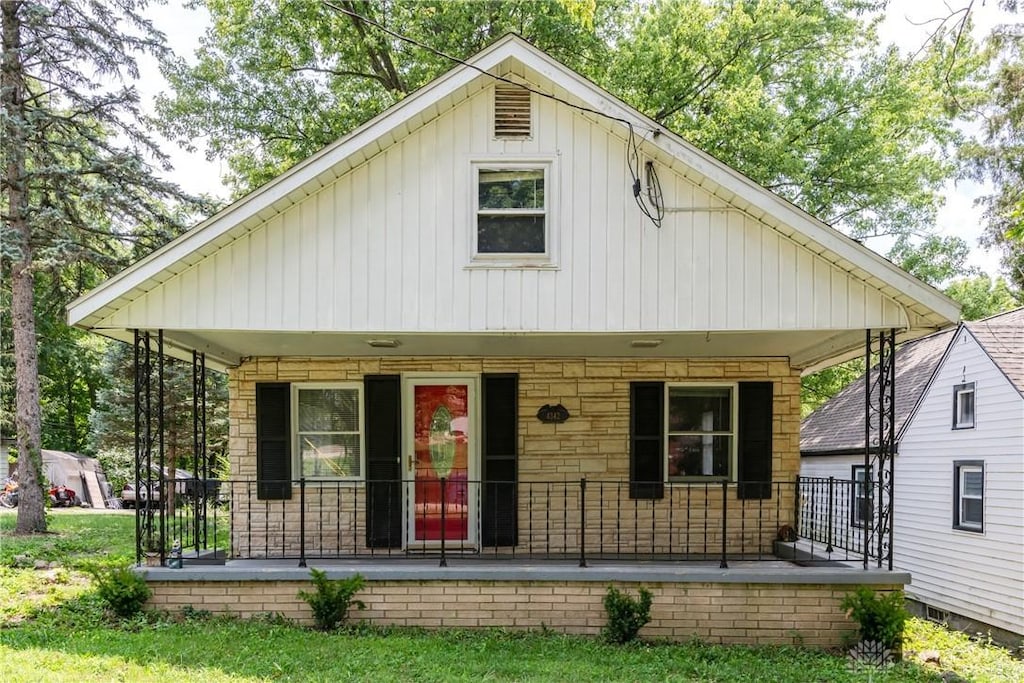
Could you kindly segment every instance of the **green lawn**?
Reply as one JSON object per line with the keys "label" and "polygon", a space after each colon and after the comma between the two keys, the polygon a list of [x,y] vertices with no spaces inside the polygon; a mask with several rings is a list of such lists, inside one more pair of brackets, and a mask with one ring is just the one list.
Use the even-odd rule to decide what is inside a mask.
{"label": "green lawn", "polygon": [[[93,552],[106,551],[106,562],[127,561],[132,555],[132,516],[77,512],[53,514],[50,521],[55,534],[33,539],[10,538],[13,515],[0,513],[0,680],[51,681],[57,676],[73,676],[74,681],[356,681],[565,681],[880,681],[940,681],[938,669],[909,663],[880,672],[851,671],[844,656],[793,648],[760,648],[654,644],[614,647],[591,638],[559,636],[548,633],[515,634],[492,631],[427,633],[418,631],[365,629],[354,633],[319,633],[277,622],[212,619],[195,614],[151,615],[120,623],[105,614],[85,575],[79,569]],[[971,681],[1024,681],[1024,663],[1012,659],[1004,650],[979,644],[923,621],[912,619],[907,646],[911,650],[939,649],[944,664]],[[9,558],[29,552],[36,558],[67,562],[70,568],[41,571],[10,568]]]}

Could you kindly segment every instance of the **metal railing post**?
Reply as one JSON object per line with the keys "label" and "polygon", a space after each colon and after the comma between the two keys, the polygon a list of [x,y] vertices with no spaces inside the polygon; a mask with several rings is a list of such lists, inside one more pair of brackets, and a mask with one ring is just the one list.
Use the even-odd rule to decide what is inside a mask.
{"label": "metal railing post", "polygon": [[300,554],[298,566],[303,568],[307,566],[306,559],[306,544],[305,523],[306,501],[306,480],[304,476],[299,479],[300,487],[300,514],[299,518],[300,528]]}
{"label": "metal railing post", "polygon": [[446,493],[447,477],[440,477],[441,495],[441,531],[440,529],[441,550],[440,567],[447,567],[446,552],[446,510],[447,498]]}
{"label": "metal railing post", "polygon": [[586,530],[586,480],[584,476],[580,481],[580,525],[579,529],[580,537],[580,548],[579,567],[583,568],[587,567],[586,558],[585,540]]}
{"label": "metal railing post", "polygon": [[[794,493],[794,530],[798,537],[802,535],[803,529],[801,509],[801,478],[798,474],[796,477]],[[779,501],[781,501],[781,488]]]}
{"label": "metal railing post", "polygon": [[728,511],[728,481],[724,478],[722,481],[722,528],[721,557],[720,568],[728,568],[727,557],[727,540],[728,518],[727,509]]}
{"label": "metal railing post", "polygon": [[830,554],[834,551],[833,542],[834,520],[834,500],[835,496],[834,477],[830,476],[828,480],[827,528],[826,535],[827,542],[826,553]]}

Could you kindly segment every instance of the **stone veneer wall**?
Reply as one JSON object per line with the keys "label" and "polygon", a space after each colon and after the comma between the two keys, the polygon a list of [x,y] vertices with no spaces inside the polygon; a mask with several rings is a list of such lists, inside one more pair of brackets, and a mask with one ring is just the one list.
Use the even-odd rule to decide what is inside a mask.
{"label": "stone veneer wall", "polygon": [[[229,373],[231,479],[254,482],[256,474],[255,384],[261,381],[303,382],[360,381],[368,374],[516,372],[519,376],[519,549],[573,553],[579,548],[579,479],[625,482],[628,478],[630,382],[636,380],[677,382],[773,381],[773,480],[787,482],[771,499],[740,501],[730,487],[727,541],[730,552],[769,553],[779,525],[794,523],[793,481],[799,470],[800,378],[786,359],[642,359],[398,358],[288,358],[251,358]],[[664,500],[630,501],[626,485],[589,484],[586,544],[591,553],[602,547],[628,553],[634,550],[682,553],[687,556],[720,551],[722,492],[719,486],[669,485]],[[364,552],[364,492],[361,484],[311,485],[307,490],[306,544],[309,555]],[[288,501],[255,501],[253,486],[234,484],[232,555],[256,557],[298,553],[298,492]],[[544,404],[563,404],[573,416],[563,424],[543,424],[535,418],[536,411]],[[603,509],[609,524],[602,529],[597,522]],[[546,482],[567,482],[566,486],[549,486]]]}
{"label": "stone veneer wall", "polygon": [[[844,636],[857,629],[838,606],[850,585],[727,583],[616,583],[617,587],[634,595],[642,584],[654,594],[650,623],[641,630],[641,636],[683,641],[695,638],[711,643],[744,644],[798,644],[826,649],[841,646]],[[541,582],[469,580],[387,581],[370,581],[358,595],[368,609],[351,613],[353,618],[375,624],[432,628],[475,628],[538,629],[544,627],[567,633],[597,635],[607,620],[602,601],[607,589],[606,583],[563,581]],[[155,581],[147,583],[153,591],[149,606],[176,612],[186,605],[216,613],[250,617],[273,613],[306,624],[313,623],[308,605],[297,597],[297,591],[310,587],[307,581]],[[899,589],[898,585],[873,586],[881,592]]]}

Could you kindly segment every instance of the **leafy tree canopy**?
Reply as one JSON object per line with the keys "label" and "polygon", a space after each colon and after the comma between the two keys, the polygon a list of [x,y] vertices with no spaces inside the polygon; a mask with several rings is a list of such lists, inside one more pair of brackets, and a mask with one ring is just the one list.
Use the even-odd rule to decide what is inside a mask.
{"label": "leafy tree canopy", "polygon": [[[1024,291],[1024,24],[1016,23],[997,27],[990,36],[986,50],[991,62],[988,80],[989,97],[981,109],[982,138],[964,145],[962,153],[968,164],[969,174],[977,180],[989,180],[995,185],[995,192],[981,199],[986,224],[982,242],[985,246],[998,248],[1002,255],[1002,264],[1014,287],[1019,291]],[[1003,1],[1001,5],[1011,11],[1018,11],[1018,3]]]}

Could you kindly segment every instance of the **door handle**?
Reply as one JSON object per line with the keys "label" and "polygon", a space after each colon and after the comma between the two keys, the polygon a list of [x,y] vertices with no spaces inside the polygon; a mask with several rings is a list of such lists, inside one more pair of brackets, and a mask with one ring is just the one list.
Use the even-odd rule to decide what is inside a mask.
{"label": "door handle", "polygon": [[408,455],[407,458],[407,470],[411,473],[414,469],[414,460],[412,455]]}

